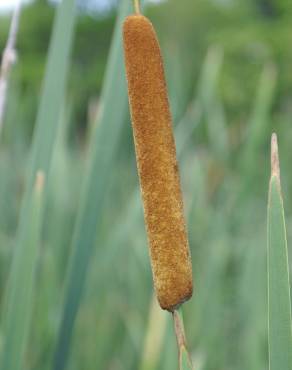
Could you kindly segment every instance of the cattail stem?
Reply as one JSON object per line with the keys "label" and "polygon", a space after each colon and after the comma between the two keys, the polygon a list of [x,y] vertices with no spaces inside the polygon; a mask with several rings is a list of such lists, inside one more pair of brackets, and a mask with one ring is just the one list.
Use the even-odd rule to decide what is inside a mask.
{"label": "cattail stem", "polygon": [[9,76],[11,68],[15,61],[16,57],[15,45],[16,41],[17,34],[19,26],[19,21],[21,9],[21,4],[20,0],[19,0],[15,8],[12,18],[9,33],[8,39],[3,53],[2,61],[0,69],[0,133],[2,129],[5,110],[7,92]]}
{"label": "cattail stem", "polygon": [[187,347],[185,334],[183,318],[182,314],[181,309],[177,310],[174,310],[173,314],[174,326],[177,342],[178,349],[179,361],[180,370],[193,370],[193,368],[190,356],[187,350]]}
{"label": "cattail stem", "polygon": [[134,0],[134,6],[136,14],[141,14],[140,1],[138,0]]}
{"label": "cattail stem", "polygon": [[182,346],[186,346],[186,342],[184,329],[184,325],[182,316],[181,311],[177,310],[174,310],[173,315],[174,325],[178,348],[181,348]]}

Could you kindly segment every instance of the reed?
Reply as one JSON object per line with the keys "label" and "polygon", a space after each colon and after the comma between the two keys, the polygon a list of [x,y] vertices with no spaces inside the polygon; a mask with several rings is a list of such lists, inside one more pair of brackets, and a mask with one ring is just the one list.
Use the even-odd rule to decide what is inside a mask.
{"label": "reed", "polygon": [[123,31],[126,70],[127,74],[129,99],[131,113],[138,170],[144,207],[145,220],[149,242],[152,268],[155,288],[159,302],[162,308],[171,311],[192,296],[192,272],[189,248],[183,210],[183,206],[173,133],[161,55],[156,35],[152,25],[146,17],[138,14],[129,16],[125,21]]}
{"label": "reed", "polygon": [[[119,10],[107,65],[101,97],[103,107],[90,144],[90,158],[82,186],[81,196],[72,242],[72,251],[69,262],[69,267],[66,273],[66,285],[64,295],[64,303],[62,308],[61,319],[54,358],[54,370],[63,370],[67,364],[75,321],[79,308],[96,239],[97,229],[100,230],[106,191],[110,178],[111,172],[107,170],[112,167],[115,153],[125,117],[127,107],[125,80],[123,73],[122,58],[122,48],[120,36],[120,29],[122,21],[130,11],[129,0],[121,0]],[[112,107],[112,102],[117,102],[114,110]],[[100,176],[95,176],[97,168]],[[115,122],[114,129],[111,124]]]}
{"label": "reed", "polygon": [[29,220],[25,234],[21,240],[19,240],[17,247],[17,253],[13,260],[9,283],[7,288],[5,309],[3,313],[3,325],[4,329],[3,338],[3,350],[0,365],[0,370],[19,370],[23,368],[24,356],[28,346],[28,341],[32,316],[34,292],[35,289],[37,264],[40,248],[42,223],[43,219],[43,208],[44,198],[43,194],[45,179],[44,173],[38,170],[32,192],[32,196],[30,206],[27,212],[27,216]]}
{"label": "reed", "polygon": [[286,231],[284,211],[280,180],[280,168],[278,151],[277,136],[273,133],[271,143],[271,175],[269,191],[268,214],[268,302],[269,316],[268,320],[269,332],[269,369],[274,370],[283,369],[292,370],[292,354],[291,350],[292,344],[291,317],[290,289],[289,282],[288,250],[287,245]]}
{"label": "reed", "polygon": [[180,369],[192,368],[191,361],[186,359],[186,348],[183,324],[177,310],[181,304],[191,297],[193,289],[191,260],[183,208],[183,204],[172,124],[163,65],[159,43],[154,29],[150,21],[144,16],[140,14],[139,3],[135,1],[136,14],[128,16],[124,22],[123,29],[123,40],[130,110],[131,114],[137,165],[144,208],[144,216],[149,244],[149,248],[155,291],[161,308],[173,313],[175,330],[179,352]]}

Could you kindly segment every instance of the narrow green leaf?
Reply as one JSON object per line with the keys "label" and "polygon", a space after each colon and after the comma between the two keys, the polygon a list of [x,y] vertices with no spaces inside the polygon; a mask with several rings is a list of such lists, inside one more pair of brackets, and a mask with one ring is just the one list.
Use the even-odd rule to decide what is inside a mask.
{"label": "narrow green leaf", "polygon": [[41,227],[42,213],[42,207],[36,204],[34,184],[37,173],[40,169],[45,174],[49,173],[60,113],[65,90],[68,65],[74,27],[74,18],[75,0],[64,0],[58,8],[54,24],[44,82],[32,145],[27,183],[21,210],[16,247],[15,247],[10,280],[7,292],[7,305],[4,318],[4,347],[1,370],[16,370],[20,368],[28,330],[31,307],[33,280],[36,255],[36,247]]}
{"label": "narrow green leaf", "polygon": [[159,365],[157,369],[154,370],[177,370],[178,368],[178,362],[177,343],[174,334],[173,318],[169,315],[167,313],[166,322],[166,328],[164,341],[163,346],[161,353],[161,357]]}
{"label": "narrow green leaf", "polygon": [[78,215],[74,231],[72,251],[66,282],[65,298],[54,361],[54,370],[60,370],[65,368],[68,356],[74,323],[81,299],[87,272],[97,234],[97,230],[103,213],[103,205],[106,191],[110,177],[111,170],[123,122],[125,121],[127,110],[127,99],[122,47],[122,36],[121,28],[123,20],[132,8],[132,0],[122,0],[120,6],[117,21],[112,43],[105,79],[101,96],[102,108],[98,123],[91,143],[90,162],[86,173]]}
{"label": "narrow green leaf", "polygon": [[[45,173],[49,173],[53,150],[55,140],[65,92],[69,61],[74,29],[75,19],[75,0],[63,0],[58,8],[54,23],[45,76],[41,98],[36,121],[36,126],[34,132],[31,154],[30,170],[28,181],[28,188],[31,189],[37,170],[42,169]],[[26,201],[29,199],[28,190],[25,199],[24,203],[30,203]]]}
{"label": "narrow green leaf", "polygon": [[17,252],[14,257],[11,272],[7,293],[6,309],[4,313],[4,336],[3,334],[4,342],[1,363],[1,370],[18,370],[22,368],[22,362],[27,342],[32,311],[32,306],[35,277],[42,222],[43,192],[44,177],[43,173],[38,173],[35,187],[32,195],[31,204],[27,214],[28,220],[26,232],[18,243],[17,248]]}
{"label": "narrow green leaf", "polygon": [[[53,150],[56,139],[58,129],[58,125],[62,107],[62,103],[64,98],[71,46],[73,37],[75,14],[75,0],[64,0],[59,6],[56,14],[50,46],[42,94],[38,111],[30,156],[29,169],[26,188],[20,214],[20,218],[18,230],[18,240],[24,239],[29,221],[28,214],[31,204],[31,198],[34,181],[37,171],[42,170],[44,173],[49,174],[53,155]],[[18,254],[17,247],[15,253]]]}
{"label": "narrow green leaf", "polygon": [[139,369],[142,370],[153,370],[158,368],[158,366],[162,350],[163,343],[166,329],[167,317],[168,313],[162,310],[158,304],[157,299],[155,293],[153,293],[152,298],[149,315],[148,324],[145,337],[144,348],[141,363]]}
{"label": "narrow green leaf", "polygon": [[289,282],[288,255],[284,214],[283,201],[281,193],[279,166],[277,143],[277,139],[275,134],[272,135],[272,145],[271,158],[272,170],[270,183],[268,209],[268,290],[269,324],[269,366],[270,370],[292,370],[292,344],[291,321],[290,291]]}

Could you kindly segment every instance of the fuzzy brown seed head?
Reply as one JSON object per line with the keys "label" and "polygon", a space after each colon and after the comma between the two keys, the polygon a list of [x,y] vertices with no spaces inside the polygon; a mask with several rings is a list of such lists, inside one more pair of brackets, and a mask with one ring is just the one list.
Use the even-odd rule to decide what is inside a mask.
{"label": "fuzzy brown seed head", "polygon": [[123,31],[126,71],[128,83],[128,89],[138,170],[144,207],[144,214],[150,249],[151,262],[155,289],[161,308],[171,311],[192,296],[192,271],[189,248],[183,211],[182,199],[173,133],[162,60],[159,46],[155,32],[150,21],[142,15],[133,15],[126,18]]}

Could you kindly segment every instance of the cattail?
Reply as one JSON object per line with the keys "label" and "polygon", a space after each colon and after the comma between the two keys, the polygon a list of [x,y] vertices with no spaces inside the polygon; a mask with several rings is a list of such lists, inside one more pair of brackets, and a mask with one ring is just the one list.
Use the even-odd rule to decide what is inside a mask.
{"label": "cattail", "polygon": [[154,284],[159,303],[162,308],[171,311],[192,296],[192,270],[186,228],[183,213],[183,206],[173,133],[162,60],[158,41],[151,22],[144,16],[137,14],[127,17],[124,23],[123,32],[125,59],[129,98],[138,170],[144,207],[144,214],[150,249],[150,253]]}

